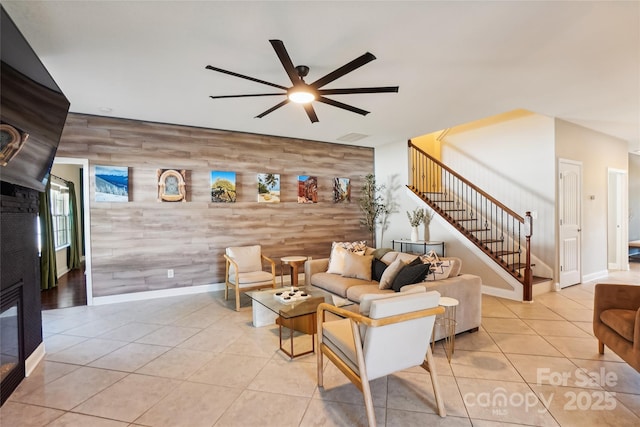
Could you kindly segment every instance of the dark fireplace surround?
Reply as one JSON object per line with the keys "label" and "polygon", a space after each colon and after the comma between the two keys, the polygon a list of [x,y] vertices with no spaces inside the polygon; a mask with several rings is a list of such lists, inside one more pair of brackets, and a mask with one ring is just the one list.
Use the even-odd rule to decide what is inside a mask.
{"label": "dark fireplace surround", "polygon": [[37,243],[37,220],[39,193],[34,190],[0,181],[0,298],[1,302],[0,319],[2,337],[0,341],[0,359],[1,381],[0,385],[1,403],[3,404],[25,376],[25,360],[42,344],[42,337],[40,287],[40,268]]}

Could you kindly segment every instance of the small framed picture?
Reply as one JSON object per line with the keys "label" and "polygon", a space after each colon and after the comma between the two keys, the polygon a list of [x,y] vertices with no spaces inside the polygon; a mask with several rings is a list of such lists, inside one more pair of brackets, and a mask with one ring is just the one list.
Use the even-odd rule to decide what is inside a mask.
{"label": "small framed picture", "polygon": [[333,188],[334,194],[334,203],[339,203],[350,202],[351,198],[351,186],[349,178],[334,178],[334,184]]}
{"label": "small framed picture", "polygon": [[128,167],[110,166],[101,166],[95,165],[95,202],[129,202],[129,190],[128,183],[129,179],[128,172]]}
{"label": "small framed picture", "polygon": [[280,203],[280,174],[275,174],[263,173],[258,175],[258,203]]}
{"label": "small framed picture", "polygon": [[298,203],[317,203],[317,177],[313,176],[302,175],[298,177]]}
{"label": "small framed picture", "polygon": [[236,188],[236,172],[218,171],[211,171],[210,175],[211,197],[211,202],[220,203],[231,203],[236,202],[237,195]]}
{"label": "small framed picture", "polygon": [[164,169],[157,169],[158,183],[158,201],[167,202],[186,202],[186,170]]}

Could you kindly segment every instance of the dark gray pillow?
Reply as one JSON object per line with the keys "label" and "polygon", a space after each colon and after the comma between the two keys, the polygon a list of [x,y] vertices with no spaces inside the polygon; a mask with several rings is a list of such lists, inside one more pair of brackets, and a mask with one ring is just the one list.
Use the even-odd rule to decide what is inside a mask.
{"label": "dark gray pillow", "polygon": [[379,282],[385,270],[388,266],[388,265],[378,259],[374,258],[372,262],[372,273],[371,278],[376,281]]}
{"label": "dark gray pillow", "polygon": [[406,285],[417,283],[424,281],[426,274],[429,272],[430,264],[421,264],[410,266],[408,265],[401,269],[395,278],[393,282],[391,287],[394,291],[399,292],[402,287]]}

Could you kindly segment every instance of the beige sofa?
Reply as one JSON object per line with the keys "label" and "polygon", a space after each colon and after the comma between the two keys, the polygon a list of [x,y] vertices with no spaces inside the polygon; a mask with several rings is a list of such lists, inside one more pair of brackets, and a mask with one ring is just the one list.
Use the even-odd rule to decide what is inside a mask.
{"label": "beige sofa", "polygon": [[[482,282],[479,276],[468,274],[460,274],[462,263],[460,258],[440,258],[451,263],[449,277],[437,280],[430,280],[402,287],[400,292],[405,292],[416,286],[423,286],[428,291],[437,291],[443,296],[454,298],[458,300],[459,304],[456,310],[456,333],[468,331],[477,331],[481,323],[481,290]],[[358,304],[364,294],[376,294],[395,293],[393,289],[379,289],[379,283],[374,280],[369,281],[357,278],[345,277],[339,274],[328,273],[329,258],[308,260],[304,265],[305,279],[305,285],[318,287]],[[391,250],[379,259],[389,266],[398,257],[405,262],[409,262],[416,258],[416,255],[399,252]],[[436,329],[436,340],[443,338],[442,331]]]}

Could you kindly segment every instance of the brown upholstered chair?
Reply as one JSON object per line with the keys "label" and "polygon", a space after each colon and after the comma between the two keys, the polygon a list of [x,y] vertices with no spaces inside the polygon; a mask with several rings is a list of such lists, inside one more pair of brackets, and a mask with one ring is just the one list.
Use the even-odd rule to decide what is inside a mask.
{"label": "brown upholstered chair", "polygon": [[631,366],[640,372],[640,286],[619,284],[601,284],[595,286],[593,329],[599,341],[599,353],[604,355],[604,345],[608,347]]}

